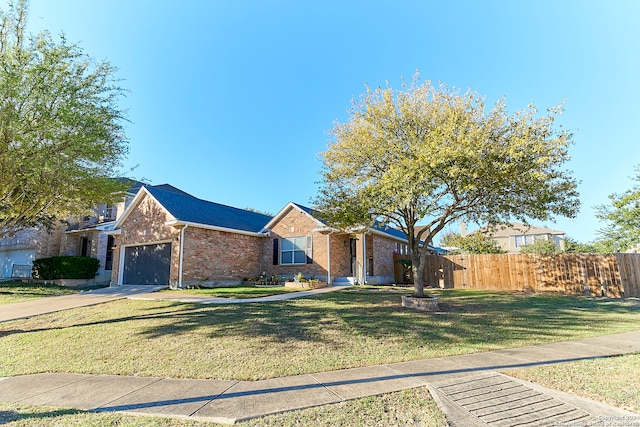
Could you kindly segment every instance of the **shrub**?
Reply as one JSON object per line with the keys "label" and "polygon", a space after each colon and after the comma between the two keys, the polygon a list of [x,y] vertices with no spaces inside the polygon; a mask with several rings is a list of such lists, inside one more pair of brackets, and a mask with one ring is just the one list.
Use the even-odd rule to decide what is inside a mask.
{"label": "shrub", "polygon": [[76,256],[59,256],[57,257],[43,258],[33,261],[33,277],[39,279],[47,280],[60,279],[91,279],[95,277],[98,271],[99,265],[99,260],[95,258]]}

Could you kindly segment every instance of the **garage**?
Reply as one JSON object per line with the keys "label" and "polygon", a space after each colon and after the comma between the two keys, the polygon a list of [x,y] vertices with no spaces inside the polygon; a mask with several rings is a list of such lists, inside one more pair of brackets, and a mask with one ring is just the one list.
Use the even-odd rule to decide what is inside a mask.
{"label": "garage", "polygon": [[12,250],[4,250],[0,251],[0,277],[6,278],[15,277],[31,277],[31,273],[33,261],[35,258],[35,249],[14,249]]}
{"label": "garage", "polygon": [[126,247],[124,249],[123,279],[122,283],[126,285],[168,285],[170,276],[171,243],[159,243],[155,244]]}

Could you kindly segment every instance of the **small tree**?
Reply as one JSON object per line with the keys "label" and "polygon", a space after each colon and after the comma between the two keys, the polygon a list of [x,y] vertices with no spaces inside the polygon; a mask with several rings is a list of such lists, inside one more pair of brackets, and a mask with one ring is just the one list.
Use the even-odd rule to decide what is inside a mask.
{"label": "small tree", "polygon": [[607,224],[606,226],[598,231],[599,236],[597,242],[609,252],[622,252],[640,244],[640,166],[636,166],[633,179],[636,183],[632,188],[621,194],[614,193],[609,196],[610,204],[596,206],[596,217]]}
{"label": "small tree", "polygon": [[545,239],[536,239],[533,243],[527,244],[521,247],[520,253],[525,254],[556,254],[562,252],[558,246],[554,241]]}
{"label": "small tree", "polygon": [[564,253],[604,253],[608,252],[604,247],[596,242],[592,242],[582,243],[572,238],[567,236],[565,239],[564,248]]}
{"label": "small tree", "polygon": [[475,232],[463,237],[459,233],[451,232],[442,236],[440,243],[443,246],[450,246],[459,248],[459,250],[450,252],[452,254],[460,253],[473,254],[501,254],[506,252],[501,249],[495,240],[479,232]]}
{"label": "small tree", "polygon": [[68,43],[63,36],[56,42],[47,31],[30,37],[25,31],[27,16],[27,1],[21,0],[6,12],[0,10],[0,238],[37,224],[50,225],[53,220],[87,212],[98,202],[111,202],[127,187],[126,183],[111,178],[127,152],[127,141],[122,127],[123,113],[116,104],[123,91],[116,83],[114,76],[115,69],[107,62],[95,63],[76,45]]}
{"label": "small tree", "polygon": [[[416,296],[424,296],[424,266],[428,252],[427,244],[450,223],[463,220],[474,223],[494,224],[506,222],[513,217],[525,223],[528,219],[547,220],[555,215],[574,216],[579,205],[575,179],[562,167],[569,158],[568,148],[572,141],[572,134],[554,129],[554,121],[561,108],[552,108],[546,116],[536,118],[537,112],[533,105],[512,115],[506,113],[504,100],[499,100],[490,112],[485,112],[484,99],[472,92],[462,94],[446,87],[434,88],[429,81],[419,86],[417,74],[412,84],[397,92],[390,88],[370,90],[352,105],[350,119],[345,123],[336,123],[331,132],[333,140],[322,156],[323,163],[321,188],[315,201],[329,223],[340,228],[371,226],[375,220],[398,227],[408,238]],[[416,231],[416,223],[426,218],[427,227]]]}

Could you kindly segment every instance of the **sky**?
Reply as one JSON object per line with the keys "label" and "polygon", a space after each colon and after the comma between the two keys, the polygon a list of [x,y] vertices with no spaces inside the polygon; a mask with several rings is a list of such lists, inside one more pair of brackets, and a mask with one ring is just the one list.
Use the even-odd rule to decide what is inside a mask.
{"label": "sky", "polygon": [[[118,68],[117,76],[128,92],[119,105],[129,114],[126,129],[131,148],[122,170],[124,175],[158,184],[169,183],[197,197],[241,208],[251,208],[275,214],[290,201],[309,206],[317,193],[321,163],[319,156],[327,147],[334,122],[347,122],[351,100],[363,94],[366,85],[398,88],[419,69],[420,78],[485,95],[488,107],[504,96],[509,111],[514,112],[532,103],[542,111],[564,102],[565,113],[556,122],[575,135],[568,167],[579,182],[582,207],[577,217],[535,224],[557,229],[582,242],[593,240],[602,224],[595,218],[593,206],[608,203],[608,194],[623,192],[633,186],[634,167],[639,164],[638,125],[640,121],[640,2],[633,0],[412,1],[194,0],[30,0],[29,31],[35,33],[47,28],[54,36],[63,33],[96,60],[107,60]],[[7,0],[0,0],[0,7],[6,11]]]}

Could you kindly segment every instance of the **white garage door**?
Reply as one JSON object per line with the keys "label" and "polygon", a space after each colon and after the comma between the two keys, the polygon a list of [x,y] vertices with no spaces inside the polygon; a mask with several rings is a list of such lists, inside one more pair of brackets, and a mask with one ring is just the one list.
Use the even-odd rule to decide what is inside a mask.
{"label": "white garage door", "polygon": [[31,277],[31,270],[33,262],[35,258],[35,249],[19,249],[17,250],[6,250],[0,251],[0,277],[6,278],[11,277]]}

